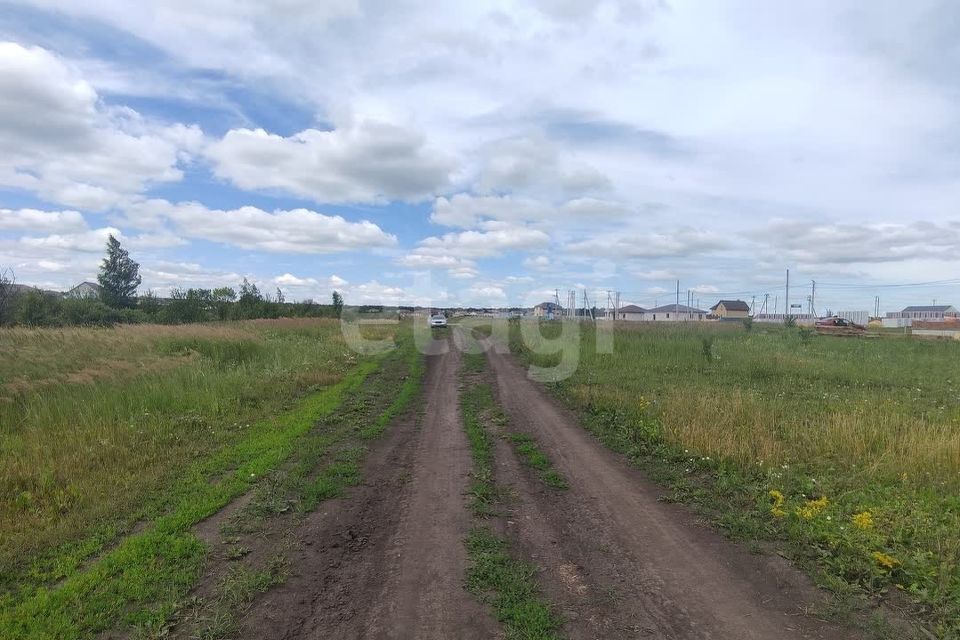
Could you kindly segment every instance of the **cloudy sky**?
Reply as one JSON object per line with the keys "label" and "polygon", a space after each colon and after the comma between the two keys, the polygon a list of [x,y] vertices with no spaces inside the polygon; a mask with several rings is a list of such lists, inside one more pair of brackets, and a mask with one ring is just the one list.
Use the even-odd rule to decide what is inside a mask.
{"label": "cloudy sky", "polygon": [[18,281],[58,289],[95,276],[107,234],[117,234],[142,266],[145,288],[234,285],[244,276],[291,299],[327,299],[336,288],[351,302],[404,302],[450,306],[528,304],[551,298],[554,289],[584,288],[603,305],[607,290],[622,290],[624,301],[648,305],[672,301],[677,280],[706,306],[723,297],[783,299],[784,270],[790,268],[797,302],[818,279],[817,309],[872,309],[877,294],[884,309],[938,300],[960,304],[957,255],[960,248],[960,6],[951,2],[746,2],[541,0],[527,3],[421,3],[398,0],[169,0],[153,3],[36,1],[0,5],[0,266],[14,269]]}

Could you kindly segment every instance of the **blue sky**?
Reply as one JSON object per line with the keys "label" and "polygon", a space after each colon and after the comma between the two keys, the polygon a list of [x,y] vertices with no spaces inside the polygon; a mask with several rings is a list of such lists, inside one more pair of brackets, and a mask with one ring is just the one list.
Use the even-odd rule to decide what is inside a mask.
{"label": "blue sky", "polygon": [[960,23],[960,10],[951,2],[793,3],[566,0],[450,4],[346,0],[328,2],[179,0],[134,7],[123,0],[68,4],[38,0],[0,5],[0,268],[11,268],[20,282],[61,289],[94,277],[107,233],[117,234],[142,266],[145,288],[234,285],[245,277],[290,299],[327,299],[335,288],[350,302],[455,305],[530,305],[574,287],[603,304],[609,289],[623,291],[623,300],[647,306],[672,301],[677,279],[705,308],[721,297],[784,299],[784,271],[791,268],[796,302],[818,281],[817,310],[872,309],[877,294],[885,311],[910,303],[960,302],[960,276],[954,274],[960,233],[956,204],[960,189],[960,46],[950,25]]}

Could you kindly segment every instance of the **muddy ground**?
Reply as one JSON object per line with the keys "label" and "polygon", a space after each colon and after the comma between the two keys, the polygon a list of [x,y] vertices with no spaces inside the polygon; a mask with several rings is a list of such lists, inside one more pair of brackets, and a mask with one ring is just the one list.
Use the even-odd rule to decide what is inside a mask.
{"label": "muddy ground", "polygon": [[[506,440],[496,442],[495,481],[509,497],[495,526],[507,536],[516,554],[539,567],[537,578],[547,598],[565,618],[563,636],[576,639],[627,638],[704,639],[857,638],[859,633],[804,615],[827,598],[782,558],[753,554],[703,525],[684,507],[659,501],[663,492],[617,454],[608,451],[577,424],[576,418],[540,389],[511,357],[491,349],[487,353],[487,371],[479,376],[490,383],[512,430],[532,435],[570,485],[562,491],[545,486],[531,469],[522,466]],[[291,533],[287,580],[258,597],[241,622],[241,638],[316,639],[392,638],[445,640],[504,637],[492,613],[464,588],[467,560],[464,543],[472,522],[466,498],[472,465],[459,407],[462,355],[452,348],[429,358],[420,410],[398,419],[372,447],[363,465],[363,483],[308,515]]]}

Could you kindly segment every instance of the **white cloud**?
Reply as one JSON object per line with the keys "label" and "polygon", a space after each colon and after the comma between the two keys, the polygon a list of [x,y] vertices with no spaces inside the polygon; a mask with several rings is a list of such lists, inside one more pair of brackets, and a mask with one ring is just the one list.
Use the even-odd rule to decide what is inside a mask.
{"label": "white cloud", "polygon": [[172,222],[184,236],[235,245],[242,248],[273,252],[316,254],[385,247],[396,245],[396,237],[385,232],[377,225],[367,221],[351,222],[340,216],[331,216],[306,209],[280,210],[269,212],[250,206],[229,210],[210,209],[198,203],[192,202],[173,204],[164,200],[140,201],[127,207],[127,217],[135,222],[144,217],[146,222],[164,220]]}
{"label": "white cloud", "polygon": [[582,224],[603,224],[630,214],[629,208],[617,202],[587,197],[570,200],[558,205],[552,205],[545,201],[524,197],[506,196],[477,196],[460,192],[450,198],[442,197],[436,198],[430,221],[443,225],[465,228],[473,228],[491,221],[518,223],[530,223],[545,222],[554,225],[563,223]]}
{"label": "white cloud", "polygon": [[285,138],[262,130],[238,129],[229,131],[223,139],[209,146],[206,153],[214,162],[216,175],[231,181],[242,189],[278,190],[326,203],[349,202],[373,202],[395,200],[418,200],[430,197],[447,186],[452,165],[440,152],[427,147],[424,135],[395,125],[366,120],[350,127],[326,131],[309,129]]}
{"label": "white cloud", "polygon": [[421,255],[444,256],[462,256],[466,258],[475,258],[497,256],[509,251],[528,250],[546,246],[551,238],[543,231],[527,227],[503,225],[488,231],[466,231],[458,233],[449,233],[439,237],[429,237],[421,241],[415,251]]}
{"label": "white cloud", "polygon": [[198,128],[181,125],[165,126],[147,121],[131,109],[105,107],[92,87],[69,65],[51,52],[37,47],[28,48],[12,42],[0,42],[0,147],[5,151],[0,157],[0,185],[25,189],[62,204],[91,209],[102,209],[120,202],[124,195],[139,193],[151,184],[181,180],[182,172],[179,166],[186,152],[195,150],[200,146],[202,135]]}
{"label": "white cloud", "polygon": [[58,250],[77,251],[91,253],[103,253],[110,234],[120,239],[123,235],[119,229],[111,227],[97,229],[89,230],[72,233],[53,234],[45,236],[35,237],[31,236],[21,238],[20,243],[27,247],[44,250]]}
{"label": "white cloud", "polygon": [[313,277],[301,278],[289,273],[285,273],[272,279],[274,284],[280,287],[295,287],[318,286],[320,282]]}
{"label": "white cloud", "polygon": [[22,230],[34,232],[58,232],[81,231],[87,229],[86,221],[78,211],[44,211],[32,209],[21,209],[17,210],[5,209],[0,209],[0,230]]}
{"label": "white cloud", "polygon": [[713,231],[688,227],[682,227],[671,231],[651,232],[629,232],[599,236],[583,241],[572,242],[566,248],[573,252],[604,257],[612,255],[624,258],[641,258],[684,257],[711,254],[731,248],[731,242],[722,235]]}
{"label": "white cloud", "polygon": [[955,261],[960,253],[960,218],[951,221],[939,222],[920,221],[909,224],[871,223],[819,223],[815,222],[778,220],[749,234],[759,244],[768,258],[778,255],[783,256],[793,262],[808,265],[899,262],[920,259]]}
{"label": "white cloud", "polygon": [[549,268],[551,264],[550,260],[547,256],[541,255],[525,258],[522,265],[530,269],[543,270]]}

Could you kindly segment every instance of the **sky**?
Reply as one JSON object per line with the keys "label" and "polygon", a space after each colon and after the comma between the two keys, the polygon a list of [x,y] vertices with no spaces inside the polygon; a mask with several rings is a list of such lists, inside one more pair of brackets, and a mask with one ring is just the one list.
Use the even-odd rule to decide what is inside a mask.
{"label": "sky", "polygon": [[401,0],[171,0],[155,2],[0,2],[0,269],[12,269],[18,282],[61,290],[95,277],[108,234],[116,235],[141,265],[143,287],[164,295],[173,287],[235,286],[244,278],[293,300],[327,301],[335,289],[351,304],[399,303],[441,306],[531,306],[572,289],[602,307],[611,291],[642,307],[673,302],[678,288],[705,309],[722,297],[776,301],[783,312],[786,269],[791,270],[791,302],[804,305],[815,279],[817,311],[873,309],[894,310],[907,304],[960,303],[960,214],[960,5],[953,2],[828,2],[557,0],[432,3]]}

